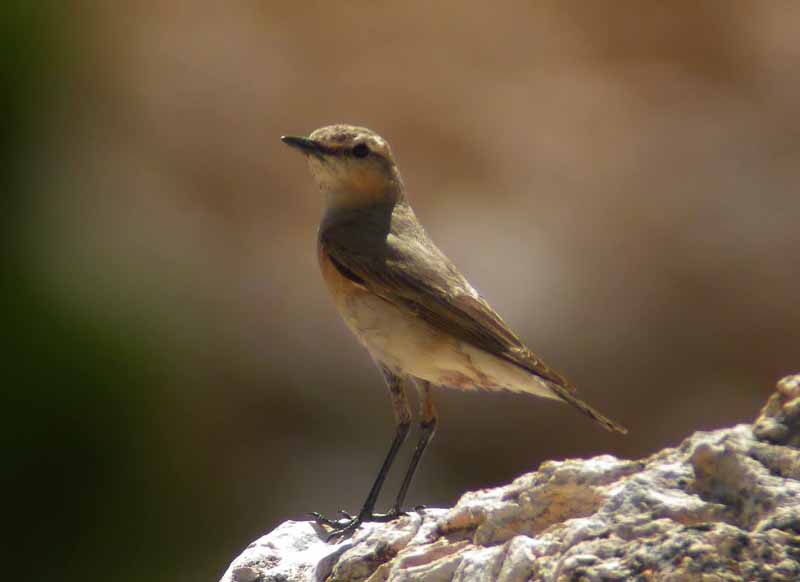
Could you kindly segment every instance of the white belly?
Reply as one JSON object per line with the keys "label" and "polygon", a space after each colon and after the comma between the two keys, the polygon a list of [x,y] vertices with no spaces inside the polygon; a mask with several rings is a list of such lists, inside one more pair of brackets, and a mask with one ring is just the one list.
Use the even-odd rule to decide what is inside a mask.
{"label": "white belly", "polygon": [[533,375],[521,368],[464,342],[459,341],[440,332],[421,319],[407,314],[387,301],[368,293],[339,297],[338,307],[347,325],[376,360],[396,372],[411,375],[441,386],[462,389],[508,390],[557,399],[556,395]]}

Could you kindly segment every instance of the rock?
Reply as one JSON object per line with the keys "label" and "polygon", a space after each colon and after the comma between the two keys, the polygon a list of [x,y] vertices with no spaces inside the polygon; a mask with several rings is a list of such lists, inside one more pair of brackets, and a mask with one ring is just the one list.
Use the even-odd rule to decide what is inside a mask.
{"label": "rock", "polygon": [[671,582],[800,581],[800,416],[800,375],[783,379],[754,424],[694,434],[676,448],[667,448],[641,461],[620,460],[610,456],[543,463],[538,471],[521,476],[503,487],[466,493],[453,508],[423,510],[389,523],[365,524],[350,538],[327,544],[325,532],[314,523],[288,521],[250,545],[231,565],[221,582],[318,581],[456,581],[460,582],[545,580],[558,582],[667,581]]}

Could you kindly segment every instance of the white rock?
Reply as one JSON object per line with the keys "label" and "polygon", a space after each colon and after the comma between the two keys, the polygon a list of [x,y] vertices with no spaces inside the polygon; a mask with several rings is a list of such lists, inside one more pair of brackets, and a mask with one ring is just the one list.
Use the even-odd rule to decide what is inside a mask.
{"label": "white rock", "polygon": [[626,461],[603,455],[594,459],[544,463],[538,471],[521,476],[506,486],[466,493],[452,509],[418,512],[392,522],[364,524],[351,539],[327,544],[323,530],[307,522],[287,522],[249,546],[229,567],[222,582],[316,581],[423,582],[445,581],[470,582],[545,580],[595,582],[638,580],[647,581],[800,581],[800,450],[800,375],[782,380],[754,425],[693,434],[677,448],[666,449],[642,461]]}

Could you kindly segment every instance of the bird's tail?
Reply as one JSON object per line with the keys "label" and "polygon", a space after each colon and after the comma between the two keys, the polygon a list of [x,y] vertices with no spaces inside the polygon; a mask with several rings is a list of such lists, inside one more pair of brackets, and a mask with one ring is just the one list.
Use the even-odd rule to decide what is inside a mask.
{"label": "bird's tail", "polygon": [[557,396],[577,409],[584,414],[592,419],[611,432],[616,432],[622,434],[627,434],[628,430],[623,426],[608,418],[585,402],[574,395],[569,389],[548,381],[548,386]]}

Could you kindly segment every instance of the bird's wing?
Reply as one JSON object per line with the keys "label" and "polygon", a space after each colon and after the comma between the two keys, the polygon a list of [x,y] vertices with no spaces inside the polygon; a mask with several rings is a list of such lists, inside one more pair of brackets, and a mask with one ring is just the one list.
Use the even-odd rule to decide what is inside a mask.
{"label": "bird's wing", "polygon": [[334,243],[325,245],[325,250],[334,264],[342,273],[383,298],[423,319],[430,324],[448,334],[496,356],[514,363],[547,381],[558,385],[571,392],[574,390],[566,378],[547,366],[525,347],[517,336],[436,247],[416,244],[413,250],[401,240],[389,235],[387,253],[381,257],[360,254]]}
{"label": "bird's wing", "polygon": [[347,237],[327,236],[322,232],[320,242],[334,265],[346,276],[356,281],[375,294],[421,318],[437,329],[522,368],[541,379],[558,397],[574,406],[610,430],[621,432],[626,430],[607,418],[576,397],[574,386],[561,374],[548,366],[524,345],[518,337],[482,297],[478,294],[444,254],[438,249],[415,220],[401,228],[393,229],[383,240],[375,241],[367,248],[361,244],[349,244]]}

